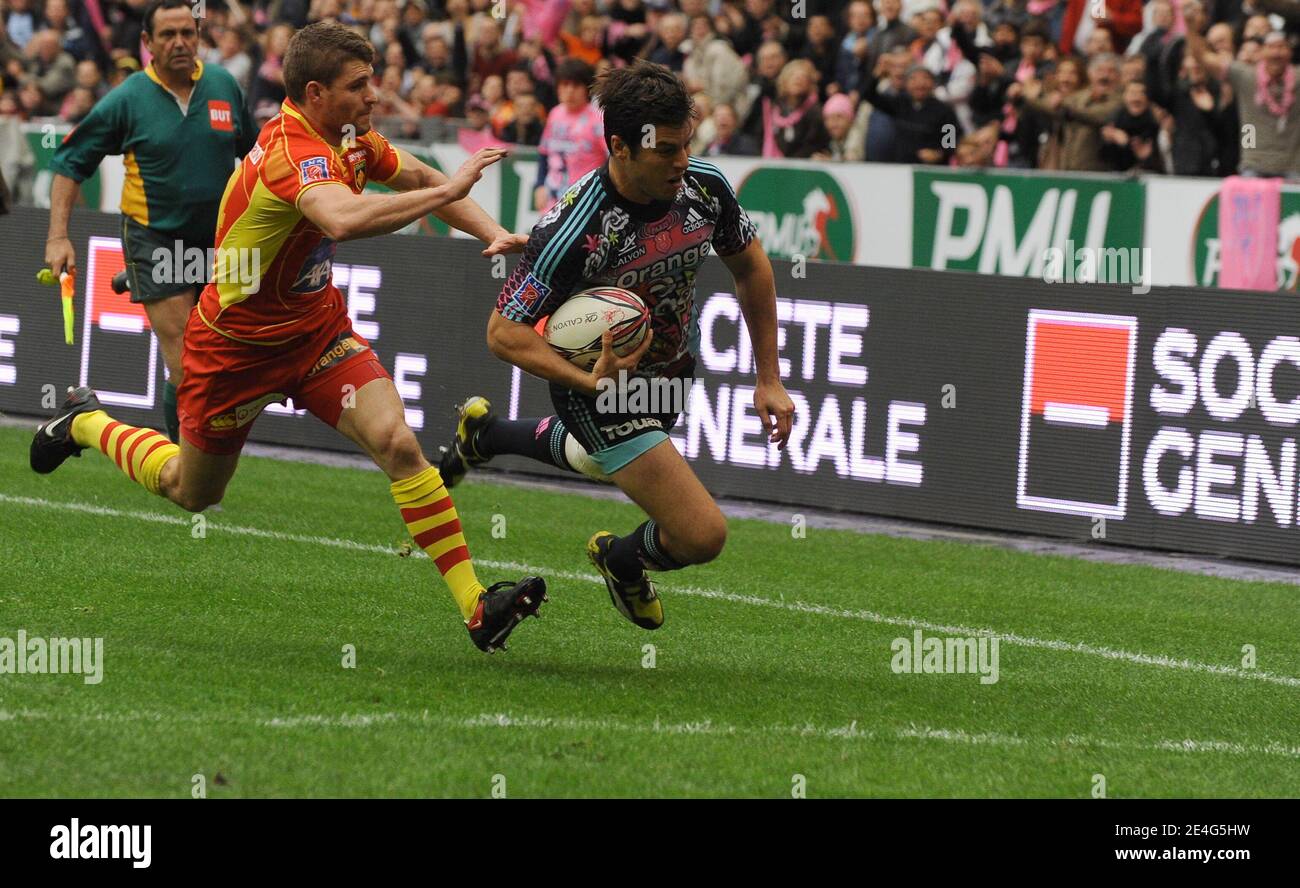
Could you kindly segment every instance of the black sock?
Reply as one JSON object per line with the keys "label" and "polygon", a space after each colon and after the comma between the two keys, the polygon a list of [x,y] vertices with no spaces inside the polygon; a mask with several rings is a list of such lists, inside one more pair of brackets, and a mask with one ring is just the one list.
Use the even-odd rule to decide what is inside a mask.
{"label": "black sock", "polygon": [[627,536],[617,538],[611,545],[606,563],[612,572],[619,580],[630,581],[638,577],[644,569],[659,571],[668,571],[680,569],[685,566],[672,558],[662,545],[657,524],[652,520],[648,520]]}
{"label": "black sock", "polygon": [[475,436],[474,447],[482,456],[516,455],[525,456],[565,470],[575,471],[565,457],[564,446],[567,430],[557,415],[549,417],[514,420],[496,418]]}

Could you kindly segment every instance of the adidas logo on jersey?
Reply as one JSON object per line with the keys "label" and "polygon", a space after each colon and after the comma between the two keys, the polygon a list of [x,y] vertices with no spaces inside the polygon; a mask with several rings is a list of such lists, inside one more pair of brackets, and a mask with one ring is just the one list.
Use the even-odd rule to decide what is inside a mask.
{"label": "adidas logo on jersey", "polygon": [[688,234],[693,232],[706,225],[710,224],[708,220],[699,213],[696,208],[692,206],[689,210],[683,226],[683,233]]}

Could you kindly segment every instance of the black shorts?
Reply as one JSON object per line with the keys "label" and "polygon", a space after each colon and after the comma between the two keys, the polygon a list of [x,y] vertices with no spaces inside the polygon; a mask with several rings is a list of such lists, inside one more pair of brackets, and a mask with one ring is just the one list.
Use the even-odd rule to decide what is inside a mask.
{"label": "black shorts", "polygon": [[[633,377],[653,386],[654,382],[662,382],[658,390],[641,398],[639,405],[635,396],[625,396],[620,404],[614,397],[606,400],[589,397],[553,383],[550,388],[553,405],[568,431],[580,443],[604,474],[611,475],[666,439],[683,411],[693,378],[694,364],[692,359],[679,372],[658,381]],[[649,409],[626,409],[631,407],[645,407]]]}
{"label": "black shorts", "polygon": [[[144,226],[128,216],[122,215],[122,250],[125,263],[131,303],[147,303],[157,301],[191,291],[200,292],[208,282],[211,270],[208,262],[215,235],[203,239],[180,233],[168,233]],[[196,275],[195,257],[201,254],[203,258],[202,271]]]}

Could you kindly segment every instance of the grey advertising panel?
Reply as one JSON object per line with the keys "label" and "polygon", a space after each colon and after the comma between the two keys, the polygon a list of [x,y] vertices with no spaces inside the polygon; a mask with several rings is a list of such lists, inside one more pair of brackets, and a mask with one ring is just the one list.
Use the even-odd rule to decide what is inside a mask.
{"label": "grey advertising panel", "polygon": [[[752,403],[752,353],[730,276],[715,258],[700,273],[696,295],[701,345],[691,408],[673,432],[674,440],[713,493],[802,506],[1299,564],[1296,433],[1300,418],[1300,317],[1288,296],[1174,288],[1138,294],[1123,286],[1054,284],[1026,278],[812,263],[801,278],[776,261],[782,376],[797,405],[796,433],[783,453],[766,445]],[[474,241],[393,237],[340,244],[333,271],[360,333],[368,338],[399,386],[412,427],[431,456],[452,431],[452,406],[470,393],[486,394],[506,414],[537,417],[551,412],[546,386],[497,360],[487,351],[483,332],[502,280]],[[40,211],[21,209],[0,224],[0,411],[39,416],[47,385],[92,384],[121,420],[157,424],[163,365],[138,307],[113,294],[107,283],[121,263],[116,217],[79,211],[71,224],[80,264],[76,346],[65,346],[57,291],[35,284],[47,221]],[[290,406],[268,408],[251,433],[256,441],[351,451],[350,442]],[[534,462],[503,460],[504,467],[542,472]]]}

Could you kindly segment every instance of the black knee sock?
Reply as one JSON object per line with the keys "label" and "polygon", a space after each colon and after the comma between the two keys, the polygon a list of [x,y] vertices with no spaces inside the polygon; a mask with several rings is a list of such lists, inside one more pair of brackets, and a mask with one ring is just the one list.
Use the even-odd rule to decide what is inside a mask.
{"label": "black knee sock", "polygon": [[607,564],[617,578],[626,581],[634,580],[644,569],[659,571],[680,570],[684,565],[673,559],[662,545],[657,524],[652,520],[647,520],[630,534],[616,539],[610,546]]}
{"label": "black knee sock", "polygon": [[568,433],[562,421],[556,416],[515,420],[496,418],[476,435],[474,446],[485,457],[503,455],[519,455],[531,458],[565,470],[576,471],[568,462],[564,452],[564,442]]}

